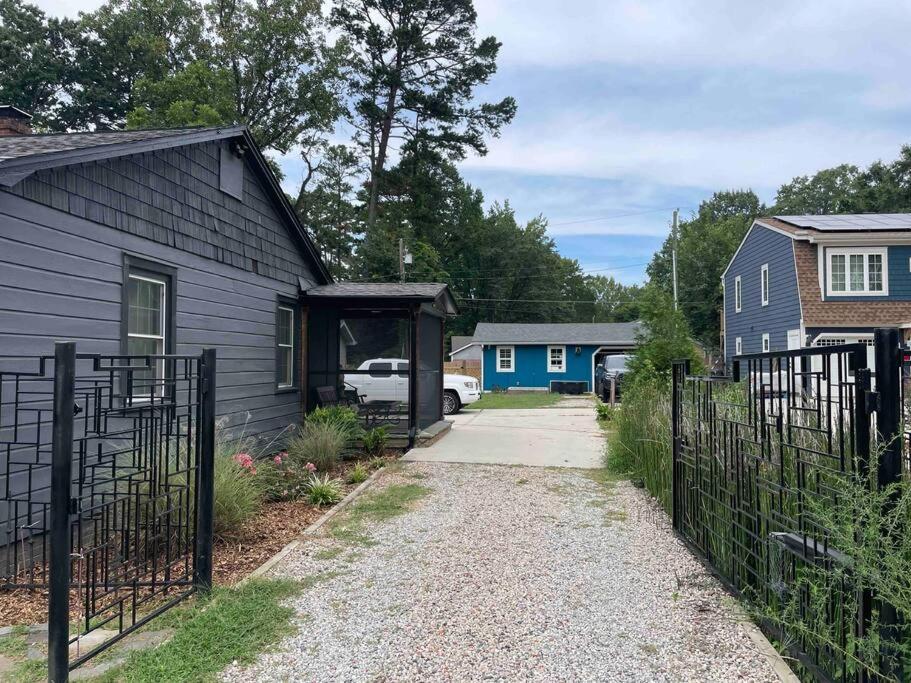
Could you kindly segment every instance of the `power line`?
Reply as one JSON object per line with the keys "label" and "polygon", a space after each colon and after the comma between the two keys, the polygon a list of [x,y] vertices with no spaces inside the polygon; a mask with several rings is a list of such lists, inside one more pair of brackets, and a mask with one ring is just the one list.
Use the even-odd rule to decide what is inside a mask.
{"label": "power line", "polygon": [[[552,264],[543,264],[526,268],[511,270],[504,268],[485,269],[473,271],[463,271],[447,272],[446,274],[449,278],[483,280],[494,280],[512,276],[517,276],[524,273],[528,270],[536,271],[542,268],[552,268]],[[594,269],[582,269],[580,274],[585,275],[596,273],[645,266],[651,262],[641,262],[639,263],[625,264]],[[391,274],[376,275],[371,278],[359,282],[371,282],[381,279],[397,279],[399,274]],[[495,276],[486,278],[478,278],[474,273],[499,273]],[[534,275],[525,275],[525,277],[553,277],[553,272]]]}
{"label": "power line", "polygon": [[[474,302],[530,303],[569,304],[598,304],[599,302],[595,300],[579,300],[559,299],[551,300],[529,299],[484,298],[464,298],[457,294],[455,298],[459,299],[459,304]],[[627,299],[623,300],[612,300],[607,303],[636,303],[640,301],[639,299]],[[688,301],[681,301],[680,303],[694,304],[705,303],[713,303],[712,301],[704,300],[692,300]]]}
{"label": "power line", "polygon": [[[674,207],[670,207],[643,211],[597,217],[588,219],[581,219],[572,221],[557,223],[548,223],[548,227],[556,227],[580,224],[584,223],[604,221],[608,220],[645,215],[673,210]],[[686,208],[693,208],[691,207],[683,207]]]}

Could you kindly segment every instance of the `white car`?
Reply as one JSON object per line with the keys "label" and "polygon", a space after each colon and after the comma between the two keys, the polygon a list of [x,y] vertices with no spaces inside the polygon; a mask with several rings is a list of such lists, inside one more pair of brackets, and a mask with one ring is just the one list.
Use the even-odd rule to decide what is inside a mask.
{"label": "white car", "polygon": [[[365,361],[358,367],[358,371],[369,371],[369,374],[346,374],[344,378],[345,383],[354,389],[367,400],[393,400],[407,403],[409,396],[409,363],[406,359],[390,358],[378,358]],[[479,400],[481,396],[479,381],[472,376],[444,374],[443,413],[447,415],[458,412],[463,406]]]}

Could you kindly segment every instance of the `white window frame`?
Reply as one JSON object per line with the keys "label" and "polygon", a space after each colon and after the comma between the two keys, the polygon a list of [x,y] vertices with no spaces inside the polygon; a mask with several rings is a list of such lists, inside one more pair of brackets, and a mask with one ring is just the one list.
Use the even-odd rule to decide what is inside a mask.
{"label": "white window frame", "polygon": [[761,343],[762,352],[765,353],[770,352],[771,349],[770,344],[770,333],[763,333]]}
{"label": "white window frame", "polygon": [[735,355],[742,355],[742,338],[740,337],[736,337],[735,340]]}
{"label": "white window frame", "polygon": [[[566,347],[558,345],[549,345],[547,348],[547,371],[551,373],[566,373]],[[553,350],[560,350],[561,357],[559,366],[554,366],[552,362],[552,356],[551,354]]]}
{"label": "white window frame", "polygon": [[[888,296],[889,291],[888,282],[888,247],[857,248],[853,247],[843,247],[837,248],[831,247],[826,249],[826,296],[837,297],[871,296],[878,297]],[[863,256],[864,269],[863,280],[864,290],[853,290],[847,289],[850,285],[850,256]],[[874,291],[869,290],[869,259],[870,255],[879,255],[882,259],[882,289]],[[832,289],[832,262],[834,256],[845,256],[845,291],[836,291]]]}
{"label": "white window frame", "polygon": [[735,276],[735,312],[739,314],[742,310],[742,291],[741,276]]}
{"label": "white window frame", "polygon": [[[160,324],[161,334],[157,335],[142,334],[130,332],[128,319],[126,324],[127,330],[127,341],[131,338],[161,340],[162,355],[167,354],[168,344],[167,334],[168,328],[168,318],[167,305],[169,294],[168,288],[169,282],[167,278],[157,278],[149,275],[129,273],[127,279],[150,282],[161,286]],[[156,381],[161,382],[161,387],[153,387],[158,390],[163,390],[166,370],[164,362],[155,362],[156,370]],[[152,386],[147,393],[138,394],[134,393],[131,398],[133,402],[149,401],[152,397]]]}
{"label": "white window frame", "polygon": [[295,348],[294,339],[295,341],[296,317],[295,310],[293,306],[280,303],[277,307],[279,315],[281,311],[286,311],[290,313],[291,319],[290,329],[291,339],[290,343],[282,343],[278,337],[278,330],[276,326],[276,345],[278,349],[290,349],[290,361],[289,365],[290,377],[290,382],[284,382],[279,379],[276,384],[278,389],[290,389],[295,387]]}
{"label": "white window frame", "polygon": [[[515,371],[515,347],[510,345],[495,346],[497,372],[506,373],[510,373]],[[503,367],[503,359],[501,356],[501,350],[509,351],[508,352],[509,367]]]}
{"label": "white window frame", "polygon": [[770,295],[769,264],[763,264],[761,268],[760,288],[761,294],[761,300],[762,306],[768,306]]}

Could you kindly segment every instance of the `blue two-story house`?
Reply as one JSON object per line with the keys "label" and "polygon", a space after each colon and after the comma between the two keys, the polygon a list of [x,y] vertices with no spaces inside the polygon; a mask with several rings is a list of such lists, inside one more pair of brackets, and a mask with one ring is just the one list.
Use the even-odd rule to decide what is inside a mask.
{"label": "blue two-story house", "polygon": [[778,216],[756,219],[722,275],[724,295],[722,323],[726,361],[739,354],[861,342],[871,346],[871,367],[873,331],[876,327],[893,326],[908,330],[911,326],[911,214],[859,214],[851,215]]}
{"label": "blue two-story house", "polygon": [[568,323],[562,324],[478,323],[470,344],[481,349],[483,390],[554,390],[556,383],[576,383],[582,391],[592,391],[595,383],[595,366],[604,356],[632,351],[636,346],[640,323],[626,323]]}

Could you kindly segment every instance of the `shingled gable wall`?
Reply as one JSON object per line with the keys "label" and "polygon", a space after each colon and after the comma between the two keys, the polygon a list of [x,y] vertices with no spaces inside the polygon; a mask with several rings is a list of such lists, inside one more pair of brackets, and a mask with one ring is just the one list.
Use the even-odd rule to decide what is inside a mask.
{"label": "shingled gable wall", "polygon": [[816,245],[805,241],[794,240],[793,244],[799,283],[804,327],[866,327],[893,326],[911,323],[911,300],[907,301],[888,300],[882,301],[871,300],[859,301],[823,301],[819,283],[819,275],[818,250]]}

